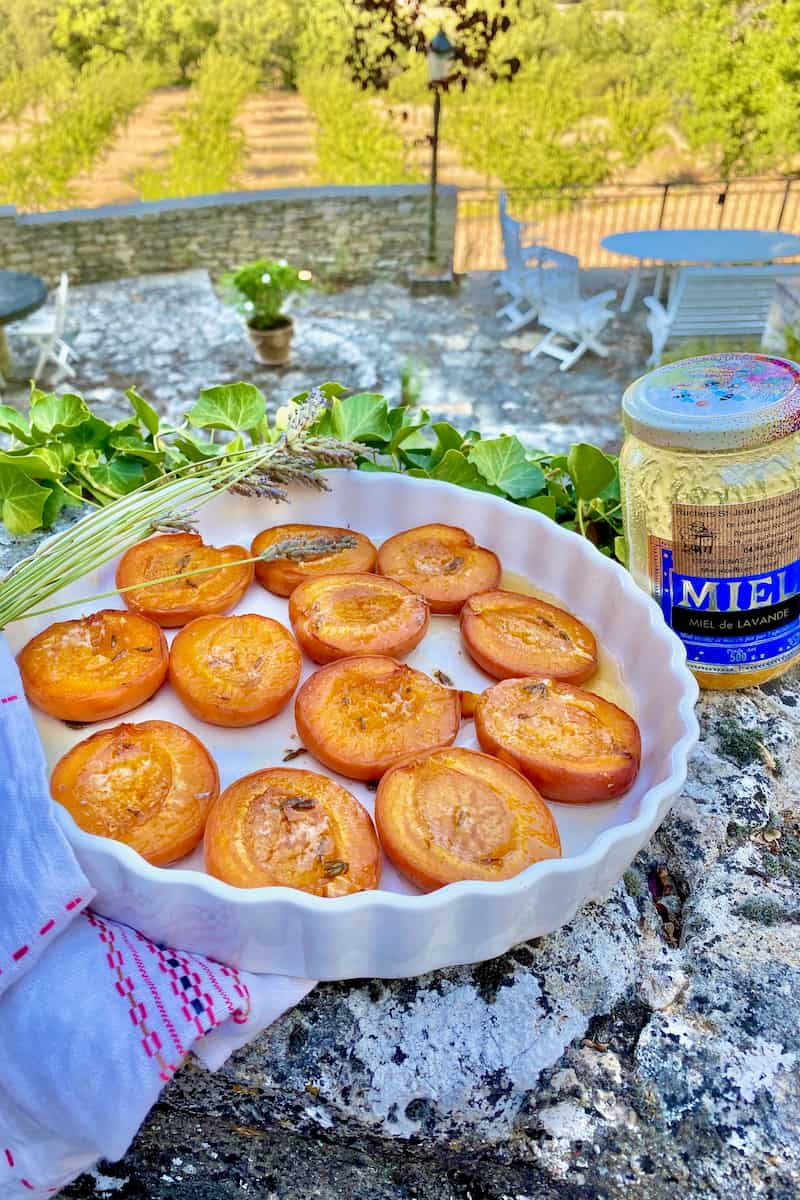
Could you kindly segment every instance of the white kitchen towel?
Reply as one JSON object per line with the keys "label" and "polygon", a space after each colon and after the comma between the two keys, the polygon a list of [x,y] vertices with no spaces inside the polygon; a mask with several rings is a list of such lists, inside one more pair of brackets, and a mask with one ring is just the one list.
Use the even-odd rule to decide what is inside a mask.
{"label": "white kitchen towel", "polygon": [[156,945],[133,929],[100,916],[87,907],[95,894],[53,817],[43,752],[6,639],[0,639],[0,1198],[50,1196],[101,1158],[115,1160],[124,1154],[146,1114],[191,1049],[212,1070],[304,996],[314,981],[238,972],[199,956]]}

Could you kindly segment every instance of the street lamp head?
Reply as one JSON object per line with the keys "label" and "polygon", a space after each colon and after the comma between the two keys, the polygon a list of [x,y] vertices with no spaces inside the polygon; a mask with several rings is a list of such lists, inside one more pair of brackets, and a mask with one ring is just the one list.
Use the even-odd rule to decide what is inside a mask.
{"label": "street lamp head", "polygon": [[447,79],[451,71],[455,48],[448,38],[444,30],[440,29],[430,42],[427,55],[429,75],[430,82],[434,84],[440,83]]}

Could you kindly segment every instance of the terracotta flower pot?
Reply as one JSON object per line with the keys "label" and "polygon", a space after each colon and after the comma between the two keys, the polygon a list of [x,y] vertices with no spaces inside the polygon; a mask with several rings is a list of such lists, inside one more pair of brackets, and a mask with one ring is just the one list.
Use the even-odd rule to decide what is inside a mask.
{"label": "terracotta flower pot", "polygon": [[259,330],[248,327],[248,333],[255,347],[257,359],[266,365],[277,366],[287,365],[290,359],[291,343],[294,329],[292,319],[287,317],[283,319],[283,324],[268,330]]}

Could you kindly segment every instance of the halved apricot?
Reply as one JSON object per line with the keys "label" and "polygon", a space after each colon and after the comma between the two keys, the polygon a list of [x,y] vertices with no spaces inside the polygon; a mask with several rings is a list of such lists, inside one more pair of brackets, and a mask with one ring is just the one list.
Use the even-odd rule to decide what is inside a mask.
{"label": "halved apricot", "polygon": [[597,645],[593,634],[582,622],[564,610],[529,595],[496,589],[470,596],[461,612],[461,633],[466,649],[477,664],[490,675],[498,679],[538,676],[578,684],[587,680],[596,671],[598,663]]}
{"label": "halved apricot", "polygon": [[641,741],[637,723],[618,706],[592,693],[562,682],[528,678],[503,680],[480,695],[475,714],[475,729],[482,748],[521,771],[547,799],[576,803],[600,801],[618,797],[630,788],[638,772],[641,756]]}
{"label": "halved apricot", "polygon": [[560,841],[556,823],[538,791],[518,772],[484,753],[451,746],[414,755],[389,770],[380,781],[375,801],[375,818],[383,849],[400,872],[425,891],[464,879],[497,880],[510,878],[536,861],[560,856]]}
{"label": "halved apricot", "polygon": [[188,854],[200,842],[210,807],[219,794],[219,779],[216,764],[200,741],[184,728],[166,721],[148,721],[136,724],[126,723],[98,732],[77,744],[56,764],[51,777],[51,795],[67,809],[82,830],[125,843],[154,865],[165,865]]}
{"label": "halved apricot", "polygon": [[142,616],[122,610],[102,610],[80,619],[56,622],[30,640],[19,653],[17,660],[25,691],[30,701],[52,716],[71,721],[98,721],[126,713],[148,700],[164,682],[168,667],[168,649],[163,633],[157,624]]}
{"label": "halved apricot", "polygon": [[286,886],[324,897],[342,896],[378,887],[382,854],[371,818],[354,796],[332,780],[312,771],[270,767],[243,777],[227,788],[211,810],[205,832],[205,863],[209,873],[237,887]]}
{"label": "halved apricot", "polygon": [[277,621],[257,614],[197,617],[178,633],[172,643],[169,662],[169,681],[188,710],[204,721],[221,726],[238,727],[256,724],[272,717],[287,704],[299,682],[302,660],[299,647],[287,629]]}
{"label": "halved apricot", "polygon": [[471,594],[496,587],[500,580],[501,565],[496,555],[488,549],[476,546],[474,538],[463,529],[441,524],[429,524],[410,529],[395,535],[383,543],[378,552],[377,564],[379,573],[400,583],[411,590],[425,597],[433,613],[457,613]]}
{"label": "halved apricot", "polygon": [[282,596],[289,596],[297,585],[308,579],[335,573],[364,573],[373,571],[377,553],[373,544],[366,536],[350,529],[320,525],[286,524],[265,529],[254,538],[251,549],[254,555],[259,555],[279,543],[286,543],[290,552],[313,551],[313,542],[326,542],[333,548],[313,553],[312,557],[294,559],[290,556],[257,563],[255,567],[256,578],[269,591]]}
{"label": "halved apricot", "polygon": [[416,647],[424,636],[429,624],[429,609],[426,601],[394,581],[371,574],[336,574],[308,580],[294,589],[289,600],[289,616],[302,649],[317,663],[328,663],[344,657],[362,654],[379,654],[402,657]]}
{"label": "halved apricot", "polygon": [[346,777],[363,780],[377,779],[400,758],[412,752],[451,744],[457,735],[460,721],[459,692],[442,686],[423,673],[384,656],[358,656],[337,661],[322,668],[305,681],[296,697],[295,714],[297,730],[304,745],[323,764]]}
{"label": "halved apricot", "polygon": [[[122,597],[128,607],[168,628],[181,626],[198,616],[225,612],[239,601],[253,579],[253,563],[225,566],[248,558],[247,550],[237,544],[220,547],[206,546],[198,533],[160,534],[131,547],[121,558],[116,575],[116,584],[119,589],[146,582],[149,586],[122,593]],[[171,582],[153,583],[149,581],[169,578]]]}

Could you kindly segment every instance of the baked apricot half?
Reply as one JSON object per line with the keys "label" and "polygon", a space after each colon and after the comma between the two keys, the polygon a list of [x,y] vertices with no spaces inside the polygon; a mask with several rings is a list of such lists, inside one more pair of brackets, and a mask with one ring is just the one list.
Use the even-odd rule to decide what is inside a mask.
{"label": "baked apricot half", "polygon": [[288,703],[299,681],[302,661],[300,650],[290,632],[277,621],[257,614],[198,617],[177,633],[171,646],[169,662],[169,681],[188,710],[204,721],[221,726],[238,727],[256,724],[272,717]]}
{"label": "baked apricot half", "polygon": [[476,546],[474,538],[463,529],[441,524],[427,524],[395,535],[382,544],[378,552],[377,564],[379,573],[400,583],[411,590],[425,597],[434,613],[457,613],[471,594],[496,587],[500,580],[501,565],[496,555],[488,549]]}
{"label": "baked apricot half", "polygon": [[210,807],[219,794],[219,779],[216,764],[200,741],[184,728],[163,720],[124,724],[98,732],[77,744],[57,763],[51,777],[51,795],[67,809],[82,830],[125,843],[154,865],[165,865],[188,854],[200,842]]}
{"label": "baked apricot half", "polygon": [[437,683],[427,675],[385,656],[358,656],[337,661],[322,668],[306,680],[295,698],[295,716],[297,731],[305,747],[323,764],[346,777],[362,780],[375,780],[402,757],[412,752],[451,744],[457,735],[460,722],[460,701],[458,692]]}
{"label": "baked apricot half", "polygon": [[324,897],[342,896],[378,887],[382,855],[371,817],[354,796],[329,778],[310,771],[271,767],[248,775],[226,788],[213,807],[206,826],[204,849],[207,872],[237,887],[286,886]]}
{"label": "baked apricot half", "polygon": [[17,660],[25,692],[31,702],[52,716],[71,721],[99,721],[126,713],[148,700],[159,688],[167,675],[168,651],[165,638],[157,624],[139,615],[121,610],[102,610],[87,617],[54,623],[28,642],[19,653]]}
{"label": "baked apricot half", "polygon": [[592,693],[561,682],[526,678],[505,680],[489,688],[480,696],[475,713],[476,734],[483,749],[520,770],[547,799],[577,804],[617,798],[629,789],[638,773],[641,756],[641,741],[637,723],[618,706]]}
{"label": "baked apricot half", "polygon": [[[116,584],[119,589],[134,587],[121,595],[128,607],[148,617],[164,627],[179,627],[198,616],[225,612],[239,601],[253,579],[253,563],[228,566],[248,557],[247,551],[239,545],[216,547],[206,545],[197,533],[158,535],[131,547],[122,557],[117,569]],[[138,589],[134,585],[146,582],[148,586]],[[171,580],[163,583],[151,582],[160,579]],[[189,574],[201,570],[201,574]]]}
{"label": "baked apricot half", "polygon": [[471,657],[485,672],[498,679],[538,676],[578,684],[584,682],[594,674],[598,666],[597,645],[593,634],[582,622],[564,610],[531,596],[496,589],[471,596],[462,608],[460,622],[463,642]]}
{"label": "baked apricot half", "polygon": [[295,588],[289,599],[289,616],[301,647],[315,662],[325,664],[351,655],[376,654],[402,657],[416,647],[424,636],[429,624],[429,609],[426,601],[394,581],[371,574],[335,574],[306,581]]}
{"label": "baked apricot half", "polygon": [[510,878],[538,860],[560,856],[560,841],[556,823],[540,794],[521,774],[488,755],[456,746],[412,756],[384,774],[376,794],[375,815],[381,843],[389,858],[402,874],[426,892],[459,880],[474,879],[494,881]]}
{"label": "baked apricot half", "polygon": [[[308,579],[335,573],[370,573],[375,565],[377,552],[373,544],[365,535],[349,529],[321,525],[285,524],[265,529],[254,538],[251,549],[253,555],[260,555],[279,543],[287,543],[287,556],[257,563],[255,567],[256,578],[267,590],[281,596],[289,596],[297,585]],[[292,558],[289,553],[313,551],[313,543],[330,546],[301,560]]]}

